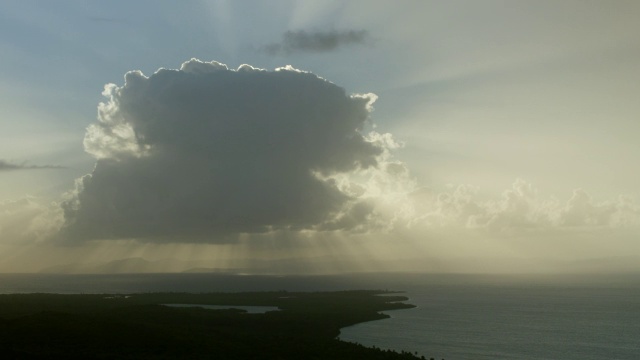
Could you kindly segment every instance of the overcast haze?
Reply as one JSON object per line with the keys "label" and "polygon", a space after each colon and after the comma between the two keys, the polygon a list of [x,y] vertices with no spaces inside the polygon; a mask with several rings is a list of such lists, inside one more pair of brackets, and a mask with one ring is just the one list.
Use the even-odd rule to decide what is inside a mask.
{"label": "overcast haze", "polygon": [[640,5],[635,1],[393,1],[184,1],[91,2],[81,1],[23,1],[0,4],[0,160],[0,272],[170,271],[228,269],[241,272],[280,273],[405,270],[443,272],[637,271],[640,263],[640,103],[638,99],[640,79]]}

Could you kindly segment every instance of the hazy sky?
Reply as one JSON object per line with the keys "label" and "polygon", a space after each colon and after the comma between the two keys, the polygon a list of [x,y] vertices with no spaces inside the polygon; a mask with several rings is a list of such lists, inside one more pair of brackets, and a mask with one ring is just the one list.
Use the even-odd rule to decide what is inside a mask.
{"label": "hazy sky", "polygon": [[35,271],[59,264],[100,262],[133,257],[150,260],[173,259],[213,268],[255,268],[265,272],[417,269],[433,271],[540,271],[571,268],[627,269],[640,254],[640,87],[640,3],[633,1],[200,1],[174,1],[19,1],[0,4],[0,213],[0,271]]}

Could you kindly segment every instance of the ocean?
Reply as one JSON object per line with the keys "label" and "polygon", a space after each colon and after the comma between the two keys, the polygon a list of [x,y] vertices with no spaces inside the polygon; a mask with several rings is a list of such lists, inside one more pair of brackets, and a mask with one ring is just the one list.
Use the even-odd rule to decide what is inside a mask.
{"label": "ocean", "polygon": [[415,352],[428,358],[452,360],[509,359],[559,359],[563,360],[640,359],[640,275],[629,274],[590,276],[584,275],[564,276],[434,275],[397,273],[329,276],[239,276],[212,274],[67,275],[23,274],[0,274],[0,293],[124,293],[169,291],[182,292],[227,292],[280,290],[297,291],[325,291],[359,289],[403,290],[415,309],[389,311],[390,319],[363,323],[342,329],[340,339],[365,345]]}
{"label": "ocean", "polygon": [[360,324],[342,330],[341,339],[377,347],[415,351],[428,358],[455,360],[509,359],[551,360],[640,359],[640,283],[636,276],[584,277],[477,277],[456,276],[447,278],[429,277],[420,281],[416,278],[405,281],[409,303],[419,306],[415,309],[388,312],[392,319]]}

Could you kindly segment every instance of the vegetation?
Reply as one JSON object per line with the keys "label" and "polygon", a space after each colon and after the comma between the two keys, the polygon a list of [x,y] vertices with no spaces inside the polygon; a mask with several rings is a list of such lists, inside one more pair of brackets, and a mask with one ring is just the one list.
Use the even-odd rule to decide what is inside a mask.
{"label": "vegetation", "polygon": [[[406,352],[385,351],[337,340],[340,328],[361,322],[386,318],[380,311],[414,307],[400,302],[408,299],[398,295],[376,296],[385,293],[380,291],[355,291],[320,293],[294,293],[281,291],[258,293],[159,293],[120,295],[106,295],[14,294],[0,295],[0,347],[4,359],[73,358],[126,359],[417,359],[416,355]],[[277,306],[282,310],[252,315],[239,309],[212,310],[195,307],[168,307],[161,304],[191,304]]]}

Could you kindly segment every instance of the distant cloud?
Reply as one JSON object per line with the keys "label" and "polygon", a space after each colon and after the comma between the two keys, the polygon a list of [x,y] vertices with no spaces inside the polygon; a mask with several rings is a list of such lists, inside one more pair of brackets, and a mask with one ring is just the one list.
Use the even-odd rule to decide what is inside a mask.
{"label": "distant cloud", "polygon": [[44,205],[38,202],[37,199],[27,197],[18,200],[8,201],[0,201],[0,244],[23,243],[31,243],[49,239],[61,226],[62,213],[56,204]]}
{"label": "distant cloud", "polygon": [[[98,106],[99,121],[88,128],[84,141],[85,150],[98,159],[94,171],[79,180],[75,194],[62,204],[66,221],[60,237],[69,241],[133,238],[148,241],[202,242],[222,242],[232,240],[240,234],[308,230],[363,230],[373,221],[376,208],[372,201],[374,185],[377,192],[407,176],[403,165],[392,161],[390,151],[398,145],[389,134],[362,133],[377,97],[373,94],[346,94],[344,89],[313,74],[288,67],[267,71],[243,65],[234,71],[223,64],[193,59],[182,64],[179,70],[160,69],[148,78],[139,71],[127,72],[124,86],[106,85],[104,93],[108,100]],[[349,180],[353,173],[368,183]]]}
{"label": "distant cloud", "polygon": [[455,227],[471,229],[483,229],[494,232],[534,231],[547,230],[566,230],[602,228],[618,228],[640,225],[640,206],[628,198],[622,196],[617,199],[599,202],[594,201],[588,193],[581,189],[574,190],[572,195],[565,203],[554,198],[544,199],[539,197],[534,187],[520,178],[514,182],[511,189],[505,190],[499,199],[480,201],[475,188],[465,185],[458,186],[450,192],[435,194],[421,194],[421,203],[427,207],[417,212],[413,223],[434,227]]}
{"label": "distant cloud", "polygon": [[54,165],[29,165],[25,162],[21,163],[15,163],[0,159],[0,171],[26,170],[43,169],[62,169],[65,167]]}
{"label": "distant cloud", "polygon": [[279,55],[285,55],[300,52],[328,52],[333,51],[341,47],[362,44],[366,44],[370,39],[367,30],[330,31],[322,32],[320,31],[310,32],[302,30],[296,31],[288,31],[283,34],[281,42],[268,44],[262,48],[263,53],[274,56]]}

